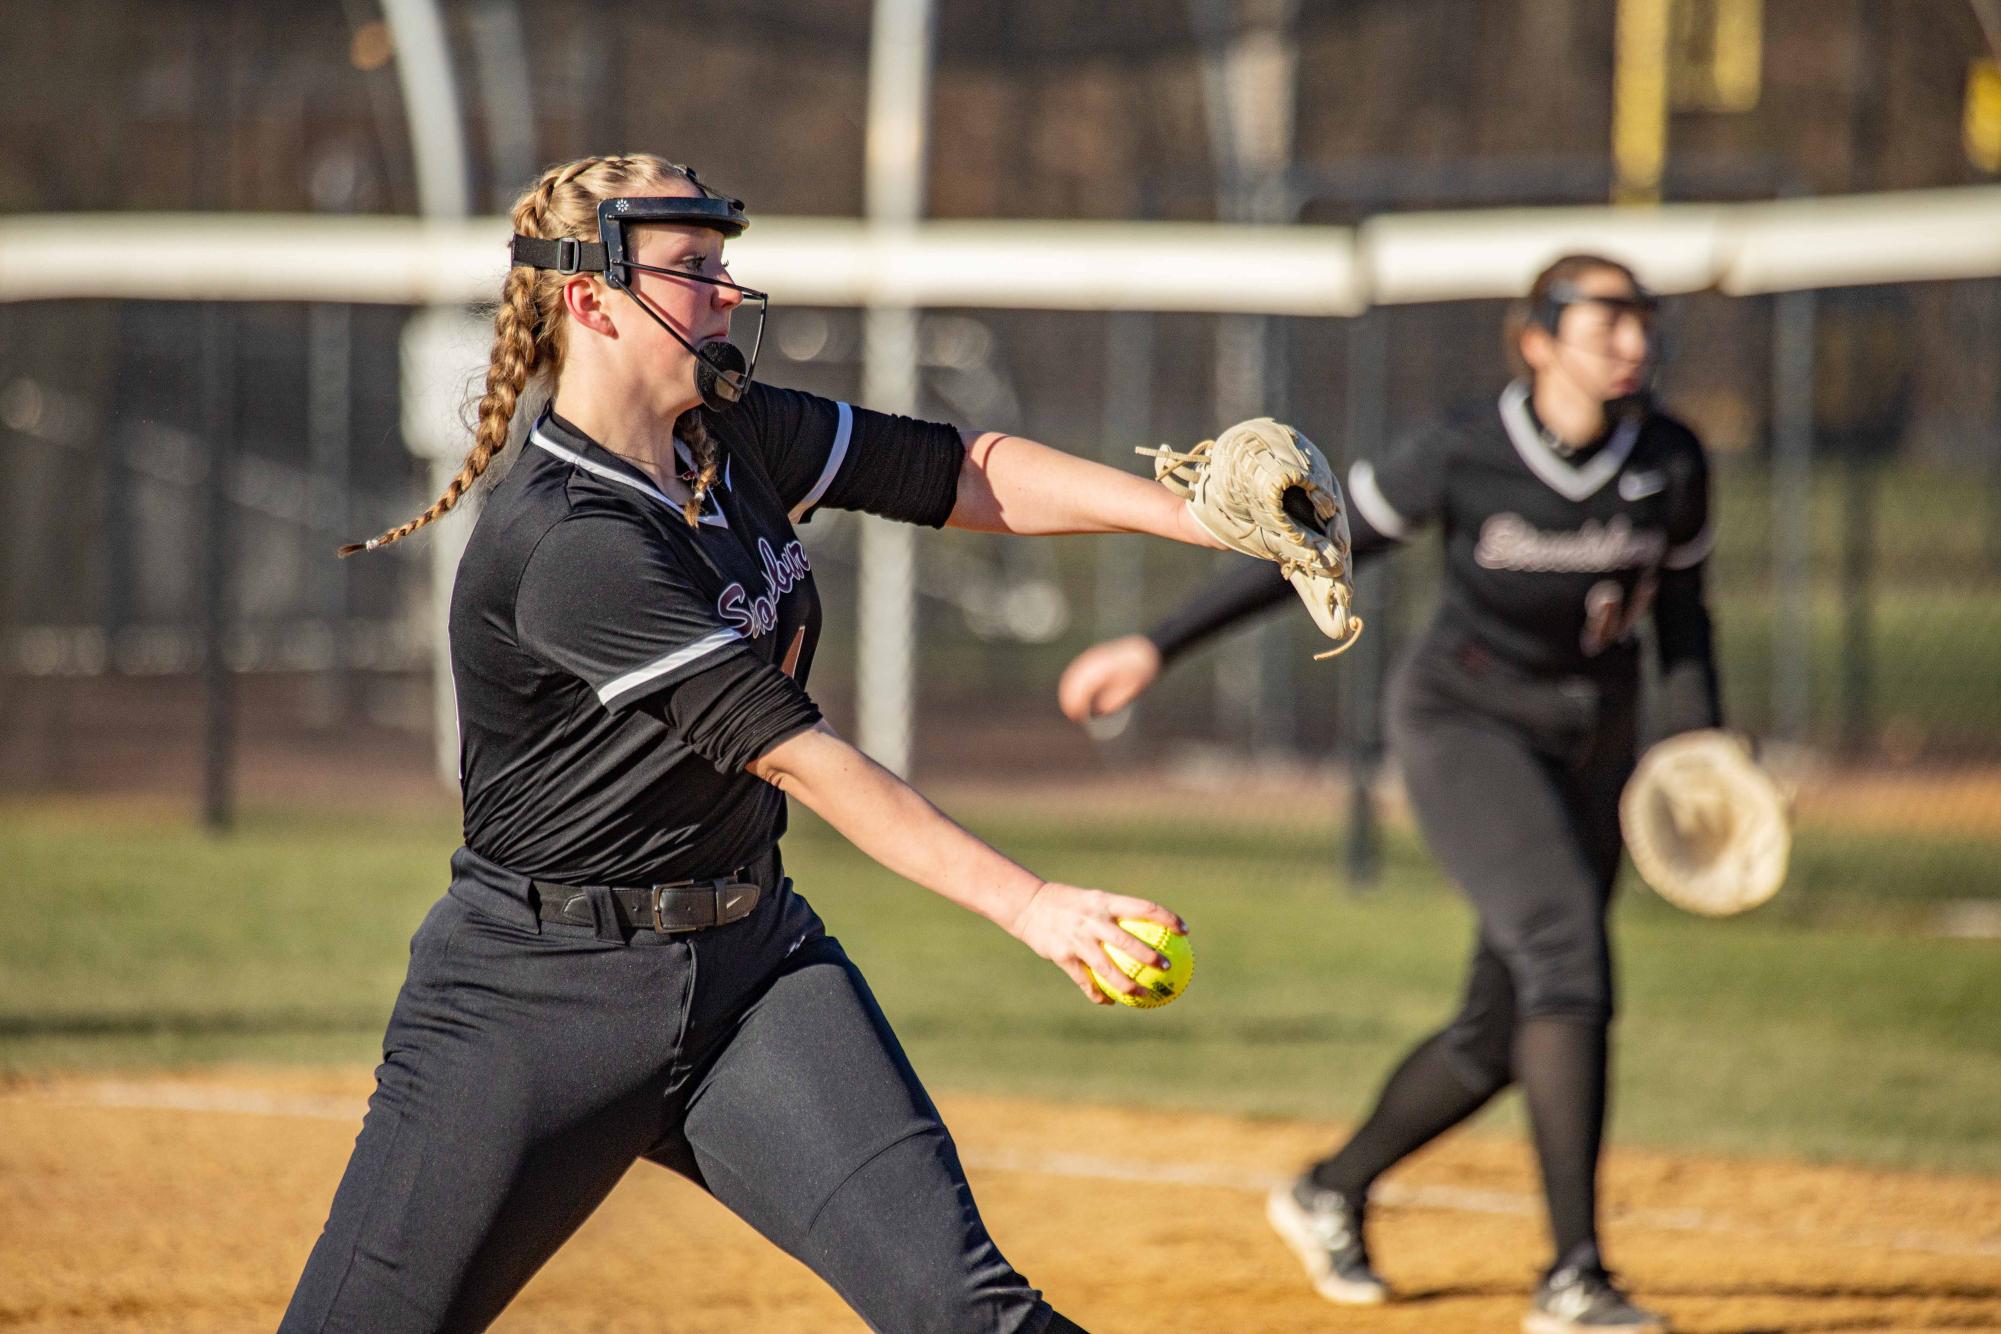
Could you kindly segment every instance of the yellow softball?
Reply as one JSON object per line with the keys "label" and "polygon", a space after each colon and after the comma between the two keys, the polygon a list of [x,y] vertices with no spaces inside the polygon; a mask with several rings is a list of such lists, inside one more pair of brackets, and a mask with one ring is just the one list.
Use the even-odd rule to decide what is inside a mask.
{"label": "yellow softball", "polygon": [[1142,966],[1114,945],[1107,945],[1106,950],[1124,974],[1145,988],[1138,995],[1129,995],[1107,986],[1102,976],[1093,968],[1092,975],[1099,988],[1119,1004],[1136,1008],[1155,1008],[1173,1001],[1188,985],[1194,966],[1192,950],[1187,936],[1145,919],[1121,918],[1118,923],[1123,929],[1167,958],[1170,966],[1165,970]]}

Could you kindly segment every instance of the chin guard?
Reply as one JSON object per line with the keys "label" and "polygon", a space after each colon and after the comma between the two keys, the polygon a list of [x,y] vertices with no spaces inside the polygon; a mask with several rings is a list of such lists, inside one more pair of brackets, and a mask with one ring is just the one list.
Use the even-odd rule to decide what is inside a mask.
{"label": "chin guard", "polygon": [[[753,378],[768,310],[768,294],[723,279],[639,263],[629,258],[627,226],[653,224],[704,227],[732,239],[749,227],[741,200],[719,195],[700,182],[691,168],[678,168],[702,194],[698,196],[620,197],[602,200],[597,209],[599,241],[590,242],[571,237],[549,239],[514,234],[510,251],[513,263],[565,274],[602,273],[609,286],[622,291],[696,358],[696,385],[706,408],[719,412],[739,402]],[[729,289],[758,306],[758,324],[749,358],[731,342],[711,343],[698,349],[631,288],[634,270]]]}

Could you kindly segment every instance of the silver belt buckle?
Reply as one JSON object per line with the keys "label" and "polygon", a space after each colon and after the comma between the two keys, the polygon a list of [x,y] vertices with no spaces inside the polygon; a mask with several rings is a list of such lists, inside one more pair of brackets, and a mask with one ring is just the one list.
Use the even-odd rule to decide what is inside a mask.
{"label": "silver belt buckle", "polygon": [[[755,883],[738,881],[728,876],[710,880],[653,886],[649,891],[653,930],[662,934],[690,932],[724,924],[732,919],[728,914],[741,900],[740,895],[726,892],[732,888],[749,893],[753,907],[762,890]],[[686,890],[701,890],[707,894],[710,911],[709,921],[697,925],[671,926],[665,920],[663,909],[666,893]]]}
{"label": "silver belt buckle", "polygon": [[675,890],[693,888],[694,885],[685,883],[673,885],[657,885],[650,888],[650,904],[653,929],[658,933],[665,934],[681,932],[700,928],[667,925],[664,917],[663,908],[666,894]]}

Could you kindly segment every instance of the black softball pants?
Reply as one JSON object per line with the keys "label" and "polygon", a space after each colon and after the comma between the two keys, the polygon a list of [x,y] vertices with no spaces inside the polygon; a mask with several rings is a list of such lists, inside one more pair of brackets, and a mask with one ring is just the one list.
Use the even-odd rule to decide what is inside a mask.
{"label": "black softball pants", "polygon": [[1477,910],[1477,936],[1461,1006],[1449,1023],[1410,1053],[1391,1077],[1370,1117],[1341,1151],[1314,1168],[1315,1181],[1360,1205],[1375,1177],[1518,1082],[1527,1100],[1559,1262],[1593,1261],[1596,1251],[1596,1172],[1605,1110],[1608,1032],[1615,1005],[1607,914],[1620,861],[1619,794],[1635,763],[1637,672],[1611,671],[1595,677],[1536,678],[1499,663],[1478,648],[1435,628],[1417,647],[1395,684],[1390,713],[1392,739],[1421,832],[1440,864]]}
{"label": "black softball pants", "polygon": [[1533,678],[1495,662],[1478,650],[1432,637],[1401,674],[1391,707],[1392,738],[1420,830],[1441,867],[1470,900],[1478,915],[1478,934],[1463,1003],[1448,1031],[1454,1058],[1473,1081],[1507,1083],[1511,1031],[1517,1019],[1555,1015],[1603,1028],[1614,1015],[1614,981],[1606,922],[1622,851],[1617,799],[1636,762],[1637,684],[1626,676]]}
{"label": "black softball pants", "polygon": [[[765,883],[776,887],[749,917],[719,928],[674,935],[623,931],[602,901],[597,928],[537,921],[524,880],[463,849],[453,857],[454,882],[412,939],[410,970],[389,1023],[376,1089],[350,1162],[281,1327],[282,1331],[471,1331],[486,1327],[640,1157],[683,1173],[828,1282],[875,1330],[1030,1331],[1070,1328],[1005,1260],[983,1226],[952,1141],[856,967],[773,865]],[[660,1270],[660,1325],[675,1325],[672,1254],[645,1257]]]}

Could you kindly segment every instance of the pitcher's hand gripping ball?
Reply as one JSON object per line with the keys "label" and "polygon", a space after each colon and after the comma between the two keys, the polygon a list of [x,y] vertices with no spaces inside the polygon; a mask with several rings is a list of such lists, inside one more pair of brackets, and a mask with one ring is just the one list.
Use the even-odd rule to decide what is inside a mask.
{"label": "pitcher's hand gripping ball", "polygon": [[1688,911],[1711,916],[1733,915],[1766,902],[1784,882],[1789,862],[1791,834],[1787,802],[1777,783],[1752,759],[1747,743],[1733,734],[1713,729],[1682,733],[1649,748],[1622,793],[1620,808],[1623,835],[1638,871],[1648,884],[1668,901]]}
{"label": "pitcher's hand gripping ball", "polygon": [[1186,935],[1176,933],[1155,922],[1134,918],[1120,918],[1120,927],[1167,958],[1170,966],[1165,970],[1142,966],[1115,946],[1107,944],[1106,949],[1124,974],[1145,988],[1139,995],[1128,995],[1105,985],[1102,975],[1093,969],[1092,974],[1100,989],[1119,1004],[1136,1008],[1157,1008],[1174,1000],[1187,986],[1193,971],[1192,949]]}
{"label": "pitcher's hand gripping ball", "polygon": [[1342,493],[1324,456],[1302,432],[1269,418],[1256,418],[1231,426],[1213,441],[1204,440],[1183,454],[1166,446],[1136,450],[1154,459],[1156,479],[1187,501],[1199,524],[1228,548],[1278,564],[1323,633],[1337,646],[1316,658],[1332,657],[1351,647],[1364,625],[1352,612],[1351,541]]}

